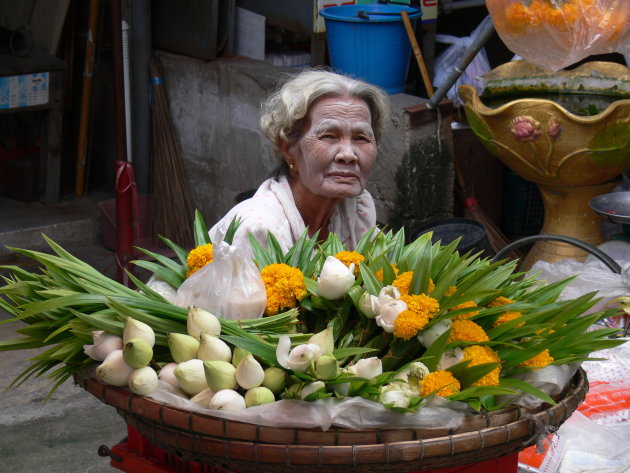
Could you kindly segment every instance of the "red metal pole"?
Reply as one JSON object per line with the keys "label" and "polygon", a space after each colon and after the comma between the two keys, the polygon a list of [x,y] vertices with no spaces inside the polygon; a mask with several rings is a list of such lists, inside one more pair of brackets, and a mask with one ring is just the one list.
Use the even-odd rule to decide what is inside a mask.
{"label": "red metal pole", "polygon": [[129,286],[130,282],[127,272],[131,270],[129,263],[133,257],[133,204],[136,193],[135,180],[131,164],[127,162],[126,145],[125,102],[122,41],[121,10],[120,0],[111,0],[112,24],[112,50],[113,70],[115,121],[116,155],[116,212],[117,246],[116,254],[117,260],[117,281]]}

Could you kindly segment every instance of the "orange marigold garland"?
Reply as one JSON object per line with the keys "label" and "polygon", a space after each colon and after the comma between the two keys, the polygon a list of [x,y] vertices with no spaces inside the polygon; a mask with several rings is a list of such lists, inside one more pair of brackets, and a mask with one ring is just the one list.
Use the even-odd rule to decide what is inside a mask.
{"label": "orange marigold garland", "polygon": [[213,244],[207,244],[198,246],[190,251],[186,259],[187,267],[186,277],[188,278],[197,271],[209,263],[213,261]]}
{"label": "orange marigold garland", "polygon": [[[414,274],[413,271],[407,271],[396,275],[398,276],[396,278],[392,283],[393,286],[397,287],[402,295],[409,294],[409,290],[412,279]],[[429,281],[427,291],[428,295],[434,290],[435,286],[434,282],[430,278]]]}
{"label": "orange marigold garland", "polygon": [[359,253],[355,251],[342,251],[335,254],[334,257],[338,259],[348,267],[352,264],[355,264],[354,271],[356,277],[360,271],[359,264],[365,261],[365,257]]}
{"label": "orange marigold garland", "polygon": [[545,349],[533,357],[517,365],[518,367],[537,368],[542,368],[554,362],[554,358],[550,354],[549,350]]}
{"label": "orange marigold garland", "polygon": [[[452,311],[461,309],[470,308],[476,308],[477,306],[474,301],[467,301],[462,303],[451,308]],[[459,320],[468,319],[477,315],[480,311],[469,311],[471,312],[462,313],[453,317],[453,320]]]}
{"label": "orange marigold garland", "polygon": [[[375,275],[379,281],[383,282],[384,280],[384,272],[383,268],[380,268],[375,271]],[[391,266],[393,271],[396,276],[399,274],[399,271],[396,264],[392,264]]]}
{"label": "orange marigold garland", "polygon": [[449,338],[448,343],[458,342],[462,341],[469,342],[485,342],[490,340],[483,328],[476,323],[470,320],[465,319],[463,320],[455,320],[453,321]]}
{"label": "orange marigold garland", "polygon": [[424,294],[415,295],[403,294],[400,299],[407,304],[408,309],[419,314],[426,314],[430,318],[437,314],[440,308],[437,300]]}
{"label": "orange marigold garland", "polygon": [[449,371],[439,370],[438,371],[432,372],[425,376],[420,382],[420,394],[425,397],[431,394],[435,394],[442,397],[446,397],[458,393],[462,387],[460,383]]}
{"label": "orange marigold garland", "polygon": [[[462,361],[470,360],[469,366],[471,367],[477,365],[489,363],[499,363],[500,359],[497,353],[491,348],[487,346],[477,345],[473,345],[463,349],[463,356]],[[472,384],[474,386],[495,386],[499,385],[500,367],[497,367]]]}
{"label": "orange marigold garland", "polygon": [[507,297],[499,296],[488,304],[489,305],[487,306],[491,308],[509,304],[514,303],[515,301],[508,298]]}
{"label": "orange marigold garland", "polygon": [[423,329],[428,324],[430,317],[425,313],[420,313],[410,310],[405,310],[399,314],[394,323],[394,329],[393,333],[395,337],[408,340],[417,335],[419,331]]}
{"label": "orange marigold garland", "polygon": [[[522,317],[522,314],[520,312],[512,311],[508,311],[503,313],[497,318],[493,324],[493,328],[510,321],[517,319]],[[517,327],[524,325],[524,323],[522,323],[517,325]]]}
{"label": "orange marigold garland", "polygon": [[292,267],[284,263],[268,265],[262,269],[261,274],[266,289],[267,303],[265,314],[272,315],[279,313],[283,309],[295,308],[298,304],[307,293],[303,274],[298,268]]}

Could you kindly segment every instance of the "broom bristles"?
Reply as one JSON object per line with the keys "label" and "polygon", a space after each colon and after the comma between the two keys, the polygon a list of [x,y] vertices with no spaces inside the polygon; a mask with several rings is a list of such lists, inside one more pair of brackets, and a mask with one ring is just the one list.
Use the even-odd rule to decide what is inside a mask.
{"label": "broom bristles", "polygon": [[[192,200],[183,164],[179,139],[173,125],[169,104],[165,88],[162,81],[153,80],[153,111],[152,118],[153,140],[153,209],[151,222],[153,226],[153,233],[162,235],[176,242],[182,246],[189,246],[193,245],[192,223],[194,214]],[[152,78],[163,78],[161,67],[154,57],[149,64]]]}

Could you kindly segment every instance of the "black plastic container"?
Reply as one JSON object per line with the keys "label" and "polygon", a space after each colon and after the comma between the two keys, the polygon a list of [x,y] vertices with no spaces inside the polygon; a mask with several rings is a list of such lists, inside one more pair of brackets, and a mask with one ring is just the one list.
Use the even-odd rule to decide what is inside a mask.
{"label": "black plastic container", "polygon": [[446,245],[461,237],[456,249],[462,254],[471,251],[474,253],[479,252],[483,252],[482,257],[492,257],[494,254],[488,238],[487,233],[483,225],[475,220],[455,217],[450,219],[432,221],[425,224],[412,230],[410,234],[410,241],[414,240],[426,233],[433,232],[432,239],[434,243],[441,241],[441,245]]}

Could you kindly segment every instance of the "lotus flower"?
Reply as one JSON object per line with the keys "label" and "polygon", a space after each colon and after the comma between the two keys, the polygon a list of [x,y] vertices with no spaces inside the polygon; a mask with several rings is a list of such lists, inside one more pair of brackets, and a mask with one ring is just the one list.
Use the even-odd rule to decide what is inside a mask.
{"label": "lotus flower", "polygon": [[355,282],[354,271],[354,266],[353,262],[348,268],[344,263],[332,256],[328,256],[325,261],[318,279],[318,292],[320,296],[326,299],[333,300],[340,298],[346,293]]}
{"label": "lotus flower", "polygon": [[280,365],[285,368],[296,371],[305,371],[309,366],[311,361],[315,361],[321,354],[321,348],[319,345],[311,343],[299,345],[292,350],[291,349],[291,340],[289,336],[284,335],[280,337],[276,350],[276,357]]}

